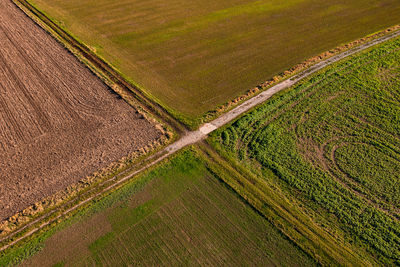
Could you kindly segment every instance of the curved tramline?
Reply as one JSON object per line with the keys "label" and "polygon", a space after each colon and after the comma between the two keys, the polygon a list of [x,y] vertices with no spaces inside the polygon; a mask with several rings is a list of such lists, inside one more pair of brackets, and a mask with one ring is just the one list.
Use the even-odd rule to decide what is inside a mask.
{"label": "curved tramline", "polygon": [[[17,0],[24,10],[68,47],[78,54],[98,75],[102,75],[127,94],[131,94],[143,104],[145,108],[167,122],[181,135],[178,140],[162,149],[157,153],[141,161],[118,175],[104,181],[100,185],[35,219],[0,240],[3,245],[0,251],[4,251],[68,216],[89,205],[92,201],[100,199],[108,193],[120,188],[139,174],[167,158],[183,148],[202,141],[211,133],[219,151],[237,163],[243,162],[256,169],[260,166],[272,169],[277,177],[300,191],[304,190],[312,195],[304,182],[296,181],[290,173],[292,167],[284,166],[290,170],[283,169],[273,164],[266,151],[269,147],[259,147],[259,143],[268,142],[285,130],[294,133],[295,142],[284,140],[276,146],[297,144],[296,151],[314,168],[319,169],[318,175],[323,171],[334,178],[330,182],[337,189],[340,185],[349,192],[342,195],[349,200],[350,205],[369,205],[372,210],[370,214],[379,218],[379,223],[389,223],[394,230],[398,228],[399,209],[398,193],[389,188],[393,181],[379,166],[385,166],[393,172],[398,172],[398,132],[382,130],[375,120],[373,124],[368,119],[356,115],[347,117],[340,113],[347,111],[356,113],[363,110],[361,106],[357,112],[344,105],[342,110],[333,109],[329,116],[338,119],[337,124],[319,124],[315,122],[306,127],[312,106],[302,105],[307,99],[322,98],[328,102],[343,98],[347,94],[338,89],[338,85],[346,85],[341,79],[347,75],[351,76],[355,68],[367,68],[377,62],[375,57],[370,58],[367,52],[342,63],[337,62],[382,43],[400,37],[400,31],[395,31],[331,57],[284,81],[280,82],[208,123],[201,125],[198,130],[188,131],[186,127],[169,114],[170,112],[129,83],[113,68],[83,44],[77,41],[69,34],[25,0]],[[313,229],[287,210],[287,216],[301,226],[297,231],[311,238],[309,248],[299,244],[302,249],[322,263],[326,263],[330,260],[337,263],[348,264],[361,261],[350,248],[340,246],[330,234]],[[356,223],[353,217],[349,217],[352,223],[350,233],[355,233],[361,240],[387,260],[400,260],[395,245],[390,249],[390,243],[385,241],[374,243],[363,232],[357,232]],[[376,173],[384,177],[384,184],[380,185],[369,178],[370,173],[362,169],[362,161],[357,161],[354,169],[348,167],[353,155],[357,155],[372,165],[372,159],[367,156],[370,151],[380,159],[376,167]],[[340,122],[367,133],[364,137],[355,136],[356,131],[352,132],[345,128],[337,132],[340,138],[326,138],[323,133],[324,127],[340,128]],[[80,100],[78,107],[87,113],[106,110]],[[295,117],[296,123],[283,120],[300,106],[304,108],[301,118]],[[396,75],[389,70],[384,71],[380,82],[390,84]],[[292,87],[286,94],[280,93],[282,101],[272,100],[272,106],[261,105],[273,96]],[[336,212],[335,216],[348,216],[342,210],[329,206],[329,212]],[[65,104],[62,97],[55,96],[58,100],[74,117],[76,113]],[[399,47],[395,45],[382,54],[395,55]],[[287,160],[284,155],[286,150],[282,148],[280,156],[268,150],[273,155]],[[321,97],[320,93],[331,90],[335,93]],[[388,90],[387,94],[396,97],[396,91]],[[278,121],[283,123],[281,128],[272,126]],[[342,226],[339,217],[338,221],[341,231],[347,233]],[[26,64],[35,65],[34,60],[29,59]],[[246,112],[247,115],[228,125]],[[48,76],[37,73],[43,80]],[[335,65],[332,69],[323,70],[330,65]],[[5,31],[0,22],[0,33]],[[390,151],[389,155],[382,155],[384,151]],[[318,136],[317,141],[308,136]],[[20,49],[16,48],[21,55],[25,53]],[[374,237],[384,238],[373,232]],[[312,132],[313,127],[321,132]],[[310,199],[304,198],[307,205]],[[47,126],[45,120],[41,126]],[[288,178],[282,178],[289,172]],[[391,234],[382,230],[382,234]],[[0,104],[5,103],[0,97]],[[254,190],[263,191],[262,187]],[[167,214],[160,213],[159,217]],[[369,228],[367,234],[372,233]],[[233,172],[238,171],[232,167]],[[345,206],[346,202],[339,205]]]}
{"label": "curved tramline", "polygon": [[[160,162],[181,149],[189,145],[194,144],[207,137],[208,134],[230,122],[239,116],[247,112],[256,106],[263,103],[277,93],[292,86],[302,80],[308,77],[326,67],[347,57],[381,43],[400,36],[400,32],[394,32],[389,34],[355,48],[349,50],[319,63],[291,78],[276,85],[261,93],[257,96],[245,102],[211,122],[203,125],[197,131],[188,132],[177,141],[167,147],[152,157],[152,161],[140,168],[124,176],[105,188],[81,202],[71,207],[64,211],[56,217],[49,220],[30,230],[4,246],[0,250],[0,252],[19,242],[69,213],[74,211],[107,192],[123,184],[144,170]],[[39,223],[41,218],[34,221],[30,224]],[[11,235],[19,234],[18,230]]]}
{"label": "curved tramline", "polygon": [[235,164],[244,165],[256,172],[259,176],[282,190],[293,202],[302,203],[304,212],[309,213],[330,232],[349,242],[365,247],[386,264],[398,263],[400,259],[400,209],[400,190],[398,186],[400,167],[400,153],[399,100],[398,96],[399,80],[400,39],[395,39],[344,61],[339,62],[294,86],[285,94],[281,94],[243,116],[228,126],[214,133],[212,139],[218,150]]}

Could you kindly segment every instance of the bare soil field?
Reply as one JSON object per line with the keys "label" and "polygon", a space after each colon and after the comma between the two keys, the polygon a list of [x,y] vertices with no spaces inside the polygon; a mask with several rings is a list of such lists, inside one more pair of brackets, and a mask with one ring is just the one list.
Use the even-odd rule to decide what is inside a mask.
{"label": "bare soil field", "polygon": [[161,137],[161,132],[151,123],[119,97],[111,92],[106,86],[65,49],[34,23],[9,1],[0,1],[0,220],[5,218],[41,199],[67,187],[99,169],[103,168]]}

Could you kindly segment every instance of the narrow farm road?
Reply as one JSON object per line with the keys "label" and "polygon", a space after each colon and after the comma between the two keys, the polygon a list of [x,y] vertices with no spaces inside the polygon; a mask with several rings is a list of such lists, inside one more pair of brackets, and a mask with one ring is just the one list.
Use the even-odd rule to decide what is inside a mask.
{"label": "narrow farm road", "polygon": [[[146,165],[125,176],[109,186],[92,196],[63,212],[51,220],[43,223],[4,246],[0,248],[0,252],[15,244],[33,234],[48,225],[59,219],[63,216],[77,209],[94,199],[126,182],[141,172],[156,164],[185,147],[196,143],[206,138],[208,134],[225,125],[244,113],[267,100],[277,93],[294,85],[301,80],[326,67],[347,57],[389,40],[400,36],[400,31],[396,31],[392,33],[381,37],[322,61],[291,78],[281,82],[250,99],[244,102],[238,106],[214,120],[201,126],[198,130],[188,132],[177,141],[169,145],[159,152],[151,157],[152,161]],[[10,238],[22,231],[21,229],[14,232],[0,241]],[[41,217],[29,223],[29,225],[33,225],[41,221]]]}
{"label": "narrow farm road", "polygon": [[214,120],[201,126],[197,131],[190,132],[174,143],[164,149],[170,152],[174,152],[182,148],[187,145],[193,144],[206,137],[210,133],[219,128],[232,121],[236,118],[258,105],[264,102],[277,93],[294,85],[303,79],[308,77],[314,73],[326,67],[347,57],[376,45],[397,37],[400,37],[400,31],[396,31],[392,33],[381,37],[336,55],[320,62],[303,71],[289,79],[281,82],[250,99],[244,102],[238,106]]}

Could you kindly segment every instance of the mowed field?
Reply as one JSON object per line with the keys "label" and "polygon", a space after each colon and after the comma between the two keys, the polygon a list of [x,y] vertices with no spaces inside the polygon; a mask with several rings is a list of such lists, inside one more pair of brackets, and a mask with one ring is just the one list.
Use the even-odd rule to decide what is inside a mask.
{"label": "mowed field", "polygon": [[[312,266],[316,265],[310,258],[284,237],[269,223],[208,171],[202,158],[195,150],[187,149],[160,166],[140,176],[136,180],[91,206],[88,211],[82,211],[77,220],[52,235],[41,245],[42,249],[24,262],[21,266],[63,266],[126,266],[130,265],[145,266],[213,266],[217,265],[234,266]],[[0,259],[0,265],[5,265],[18,259],[17,248]],[[29,254],[28,249],[24,253]]]}
{"label": "mowed field", "polygon": [[400,93],[400,39],[395,39],[326,69],[302,82],[296,86],[273,97],[265,104],[244,116],[229,126],[213,134],[213,142],[220,152],[233,162],[246,166],[258,174],[274,187],[280,188],[295,203],[301,203],[305,214],[310,214],[313,220],[337,238],[365,249],[383,265],[400,264]]}
{"label": "mowed field", "polygon": [[73,56],[27,17],[10,1],[0,1],[0,220],[9,216],[43,198],[65,188],[97,170],[103,168],[161,137],[161,133],[153,124],[146,120],[125,102],[114,94]]}
{"label": "mowed field", "polygon": [[157,0],[142,1],[138,0],[125,0],[121,1],[105,0],[94,1],[84,0],[34,0],[30,1],[79,39],[91,47],[101,56],[122,72],[125,77],[162,103],[179,117],[185,118],[189,121],[199,117],[276,75],[302,61],[330,49],[400,22],[400,6],[397,0],[329,0],[325,1],[307,0],[223,0],[217,1],[173,0],[169,1]]}

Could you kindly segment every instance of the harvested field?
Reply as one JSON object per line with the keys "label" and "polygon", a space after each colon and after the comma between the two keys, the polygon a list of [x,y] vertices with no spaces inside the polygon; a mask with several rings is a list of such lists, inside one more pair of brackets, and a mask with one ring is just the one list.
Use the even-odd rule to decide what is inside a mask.
{"label": "harvested field", "polygon": [[[206,162],[193,150],[186,150],[175,156],[169,161],[149,172],[143,174],[120,190],[106,197],[89,208],[98,212],[82,211],[83,216],[63,229],[56,232],[44,242],[43,249],[24,262],[21,266],[51,266],[62,263],[66,266],[85,266],[89,265],[106,266],[127,266],[131,265],[144,266],[196,266],[201,265],[214,266],[218,265],[231,266],[315,266],[314,261],[284,237],[267,221],[245,203],[205,168]],[[0,257],[0,265],[7,264],[6,257]]]}
{"label": "harvested field", "polygon": [[212,142],[232,163],[246,166],[258,174],[274,187],[280,188],[295,203],[301,203],[303,213],[312,215],[314,222],[320,225],[339,240],[347,240],[349,244],[356,245],[361,252],[364,248],[382,265],[398,265],[400,261],[400,134],[400,63],[400,39],[397,38],[335,64],[306,79],[299,84],[274,96],[267,102],[236,121],[224,129],[219,130],[213,134]]}
{"label": "harvested field", "polygon": [[95,5],[91,0],[30,0],[30,1],[119,70],[127,78],[163,104],[188,121],[196,119],[217,106],[231,100],[280,73],[307,59],[340,45],[393,25],[400,23],[400,6],[397,0],[351,0],[328,0],[324,1],[308,0],[225,0],[215,1],[173,0],[169,1],[151,0],[147,1],[133,0],[116,1],[110,0],[98,0]]}
{"label": "harvested field", "polygon": [[103,168],[161,137],[161,132],[150,122],[108,88],[73,56],[26,16],[10,1],[0,1],[0,220],[5,218],[41,199],[67,187],[99,169]]}

